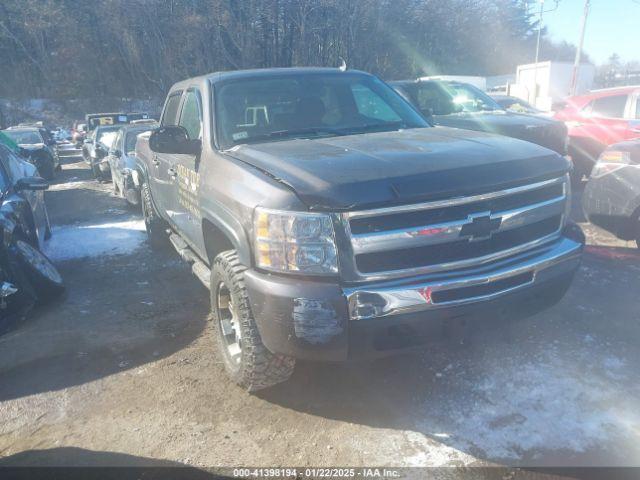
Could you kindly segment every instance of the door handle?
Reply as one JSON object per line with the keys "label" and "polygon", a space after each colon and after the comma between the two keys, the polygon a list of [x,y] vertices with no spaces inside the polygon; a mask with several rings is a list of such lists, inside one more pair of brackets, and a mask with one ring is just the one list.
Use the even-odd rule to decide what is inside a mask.
{"label": "door handle", "polygon": [[168,175],[172,178],[176,178],[177,176],[177,171],[173,168],[169,168],[167,171]]}

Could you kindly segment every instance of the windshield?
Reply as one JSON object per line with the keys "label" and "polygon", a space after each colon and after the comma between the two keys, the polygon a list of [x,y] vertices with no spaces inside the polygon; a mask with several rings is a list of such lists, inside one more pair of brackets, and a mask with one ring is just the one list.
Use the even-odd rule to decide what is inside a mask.
{"label": "windshield", "polygon": [[480,90],[473,86],[468,84],[454,83],[450,84],[442,82],[428,81],[402,87],[408,91],[413,100],[421,111],[426,115],[449,115],[459,113],[492,111],[503,109],[493,99]]}
{"label": "windshield", "polygon": [[96,132],[96,141],[102,144],[107,147],[111,147],[112,144],[116,136],[119,129],[120,128],[116,127],[112,129],[101,129]]}
{"label": "windshield", "polygon": [[35,131],[14,131],[8,130],[3,132],[16,143],[24,145],[25,144],[37,144],[44,143],[43,139],[39,132]]}
{"label": "windshield", "polygon": [[504,99],[496,100],[504,109],[517,113],[540,113],[541,111],[531,105],[527,102],[523,100],[515,98],[508,98]]}
{"label": "windshield", "polygon": [[228,148],[236,144],[281,140],[294,138],[356,134],[374,131],[384,131],[430,126],[400,96],[375,76],[337,72],[324,74],[294,74],[276,77],[258,77],[226,83],[216,89],[216,102],[219,143],[222,148]]}

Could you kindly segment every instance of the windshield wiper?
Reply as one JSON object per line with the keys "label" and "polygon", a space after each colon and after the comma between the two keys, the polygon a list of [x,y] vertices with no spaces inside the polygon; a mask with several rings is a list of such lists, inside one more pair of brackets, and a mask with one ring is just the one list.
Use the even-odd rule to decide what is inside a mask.
{"label": "windshield wiper", "polygon": [[334,128],[326,127],[308,127],[310,128],[291,129],[281,130],[272,132],[266,135],[271,138],[284,137],[293,137],[297,136],[313,134],[318,135],[326,134],[335,135],[344,135],[341,131]]}
{"label": "windshield wiper", "polygon": [[401,121],[395,122],[380,123],[370,124],[366,124],[357,126],[347,127],[340,129],[340,132],[344,132],[342,134],[354,133],[358,132],[360,133],[376,131],[387,131],[398,130],[406,127],[405,123]]}
{"label": "windshield wiper", "polygon": [[241,141],[234,142],[236,145],[257,143],[285,138],[291,138],[309,135],[321,135],[325,134],[338,136],[346,134],[330,127],[312,127],[310,128],[306,128],[282,130],[266,133],[262,133],[249,136]]}

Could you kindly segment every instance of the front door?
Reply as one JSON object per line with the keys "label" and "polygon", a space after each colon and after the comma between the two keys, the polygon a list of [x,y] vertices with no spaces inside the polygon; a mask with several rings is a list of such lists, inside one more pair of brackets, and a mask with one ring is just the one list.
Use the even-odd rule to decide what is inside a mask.
{"label": "front door", "polygon": [[[199,175],[200,157],[191,155],[173,155],[173,165],[169,172],[173,182],[174,196],[177,200],[174,204],[173,221],[185,239],[201,253],[202,233],[200,209],[198,195],[198,191],[200,183]],[[183,102],[178,124],[185,128],[191,140],[202,139],[202,104],[200,92],[194,87],[186,91]]]}
{"label": "front door", "polygon": [[[166,212],[167,219],[172,223],[174,223],[175,210],[173,197],[174,193],[174,179],[170,174],[174,164],[176,155],[156,152],[151,151],[152,156],[148,174],[152,196],[155,206],[162,212]],[[177,91],[170,94],[164,109],[160,127],[173,126],[177,125],[179,111],[182,95],[182,91]]]}

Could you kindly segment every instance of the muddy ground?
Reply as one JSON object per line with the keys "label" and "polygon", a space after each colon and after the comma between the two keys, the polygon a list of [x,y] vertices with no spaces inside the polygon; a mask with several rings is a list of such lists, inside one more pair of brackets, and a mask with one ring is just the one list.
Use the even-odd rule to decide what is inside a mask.
{"label": "muddy ground", "polygon": [[322,365],[300,364],[289,383],[253,396],[227,382],[208,320],[208,293],[175,254],[153,254],[147,246],[139,215],[111,194],[111,185],[91,181],[88,167],[72,158],[46,196],[55,233],[47,249],[67,281],[67,298],[36,311],[0,340],[0,465],[114,465],[169,462],[199,466],[275,465],[424,466],[501,464],[516,465],[640,465],[640,255],[632,244],[621,242],[586,224],[590,245],[571,291],[558,306],[502,331],[481,332],[461,344],[457,339],[431,345],[421,354],[363,363]]}

